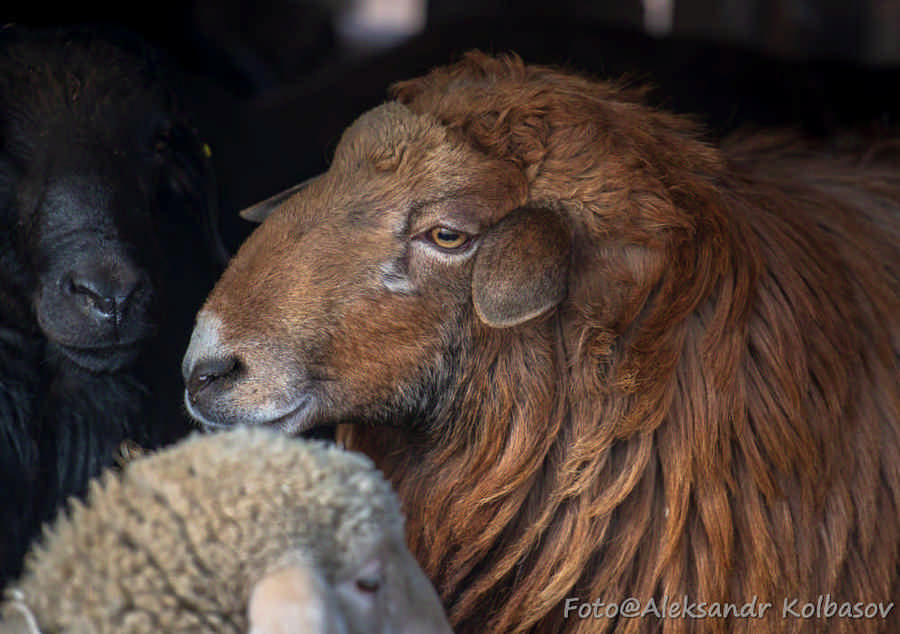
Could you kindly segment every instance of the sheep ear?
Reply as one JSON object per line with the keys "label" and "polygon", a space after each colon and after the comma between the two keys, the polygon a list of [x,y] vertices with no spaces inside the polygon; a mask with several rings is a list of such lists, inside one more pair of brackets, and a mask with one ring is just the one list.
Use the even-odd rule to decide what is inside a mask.
{"label": "sheep ear", "polygon": [[569,259],[571,247],[569,230],[559,215],[547,209],[523,207],[515,210],[502,219],[483,236],[475,259],[472,287],[473,300],[476,313],[485,324],[497,328],[514,326],[539,316],[558,304],[566,296]]}
{"label": "sheep ear", "polygon": [[240,217],[251,222],[261,223],[278,207],[285,201],[293,195],[301,190],[320,177],[322,175],[318,175],[305,180],[298,184],[272,196],[239,212]]}
{"label": "sheep ear", "polygon": [[290,634],[294,632],[307,632],[311,634],[346,634],[346,627],[325,582],[316,571],[315,567],[299,560],[294,560],[267,573],[253,586],[248,607],[249,634]]}

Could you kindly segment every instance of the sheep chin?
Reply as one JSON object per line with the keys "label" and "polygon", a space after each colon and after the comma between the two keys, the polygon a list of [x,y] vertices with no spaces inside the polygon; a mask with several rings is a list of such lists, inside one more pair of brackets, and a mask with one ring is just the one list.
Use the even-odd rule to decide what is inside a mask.
{"label": "sheep chin", "polygon": [[304,396],[295,408],[288,413],[260,424],[267,426],[289,435],[297,435],[307,431],[317,426],[315,414],[317,408],[314,399],[309,396]]}
{"label": "sheep chin", "polygon": [[141,351],[140,344],[134,344],[118,345],[99,348],[80,348],[50,341],[48,345],[48,351],[56,352],[59,357],[67,360],[79,368],[95,374],[116,372],[120,371],[133,364]]}
{"label": "sheep chin", "polygon": [[254,414],[247,413],[240,415],[233,420],[223,421],[209,418],[192,405],[188,391],[184,390],[184,403],[189,413],[204,431],[210,432],[220,430],[228,429],[238,426],[253,426],[268,427],[289,435],[297,435],[307,431],[317,426],[317,421],[315,415],[317,409],[315,399],[310,395],[303,395],[292,405],[265,417],[259,411]]}

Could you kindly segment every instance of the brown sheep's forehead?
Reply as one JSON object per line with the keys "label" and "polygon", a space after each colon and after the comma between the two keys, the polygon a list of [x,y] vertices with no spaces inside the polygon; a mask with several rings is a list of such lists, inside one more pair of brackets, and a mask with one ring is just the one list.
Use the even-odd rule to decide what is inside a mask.
{"label": "brown sheep's forehead", "polygon": [[[388,207],[400,218],[406,219],[408,208],[394,207],[402,202],[410,206],[420,206],[431,201],[476,196],[484,198],[484,216],[479,220],[487,227],[509,211],[511,201],[518,205],[524,202],[526,187],[523,176],[514,166],[490,158],[469,147],[462,139],[454,137],[436,118],[426,114],[416,114],[403,105],[391,102],[376,108],[360,117],[344,134],[336,152],[329,175],[334,176],[333,187],[343,185],[349,195],[353,184],[362,188],[355,192],[356,196],[397,197]],[[381,216],[385,209],[372,209]],[[301,192],[297,202],[305,202]],[[310,192],[313,199],[317,199],[316,192]]]}

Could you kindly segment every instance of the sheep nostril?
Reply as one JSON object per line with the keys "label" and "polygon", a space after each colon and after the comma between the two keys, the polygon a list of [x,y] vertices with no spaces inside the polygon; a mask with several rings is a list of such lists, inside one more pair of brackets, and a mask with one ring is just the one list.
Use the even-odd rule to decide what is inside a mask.
{"label": "sheep nostril", "polygon": [[111,280],[96,276],[69,274],[64,281],[64,290],[74,297],[80,299],[83,306],[97,317],[103,320],[120,320],[125,312],[126,306],[140,284],[140,280],[136,277],[132,280]]}
{"label": "sheep nostril", "polygon": [[201,392],[217,381],[235,372],[238,366],[238,362],[237,358],[232,356],[215,359],[209,359],[198,362],[191,371],[186,383],[186,387],[188,394],[192,401],[196,399]]}

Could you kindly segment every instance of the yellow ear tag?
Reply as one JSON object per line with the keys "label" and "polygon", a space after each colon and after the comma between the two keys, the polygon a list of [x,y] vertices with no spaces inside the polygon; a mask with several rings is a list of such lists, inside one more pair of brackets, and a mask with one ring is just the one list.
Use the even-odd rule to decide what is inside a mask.
{"label": "yellow ear tag", "polygon": [[212,153],[211,149],[209,145],[205,143],[202,144],[202,149],[203,153],[207,158],[211,158]]}

